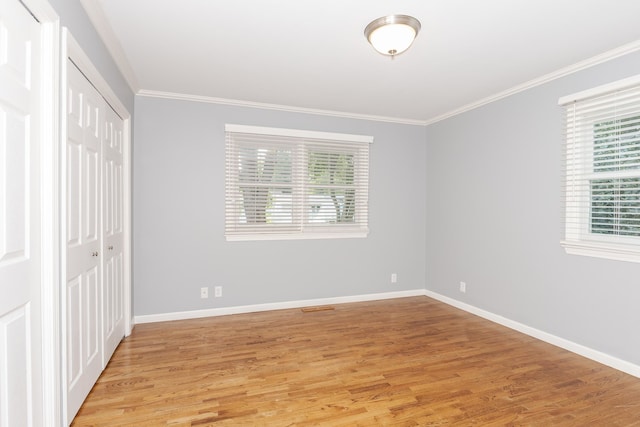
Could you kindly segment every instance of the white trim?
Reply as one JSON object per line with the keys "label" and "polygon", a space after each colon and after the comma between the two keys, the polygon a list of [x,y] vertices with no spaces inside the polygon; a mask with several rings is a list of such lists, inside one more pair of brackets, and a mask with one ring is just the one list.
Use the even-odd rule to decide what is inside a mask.
{"label": "white trim", "polygon": [[605,365],[640,378],[640,366],[585,346],[540,330],[460,301],[429,290],[420,289],[403,291],[317,299],[230,307],[135,316],[135,323],[139,324],[191,319],[276,310],[298,308],[320,305],[325,305],[360,302],[418,296],[425,296],[519,332]]}
{"label": "white trim", "polygon": [[427,123],[423,120],[390,117],[353,113],[298,107],[238,100],[220,98],[205,96],[184,94],[176,93],[141,89],[137,93],[138,96],[196,102],[261,109],[281,111],[295,113],[319,115],[381,122],[385,122],[409,125],[423,126]]}
{"label": "white trim", "polygon": [[59,234],[59,182],[58,178],[59,158],[59,122],[60,118],[59,103],[59,50],[60,24],[59,17],[47,0],[20,0],[40,23],[41,30],[42,74],[42,112],[40,145],[41,227],[41,245],[40,300],[41,332],[42,348],[41,352],[42,384],[42,414],[40,418],[44,426],[56,427],[61,425],[60,323],[59,319],[60,279],[59,273],[60,259]]}
{"label": "white trim", "polygon": [[609,83],[592,88],[573,94],[561,97],[558,101],[558,105],[563,106],[575,102],[581,101],[595,97],[626,89],[640,85],[640,74]]}
{"label": "white trim", "polygon": [[[421,126],[427,126],[475,109],[566,76],[640,50],[640,39],[569,66],[484,98],[430,119],[422,120],[380,116],[296,107],[282,105],[262,103],[186,94],[141,89],[136,93],[140,96],[179,100],[255,108],[283,111],[297,113],[321,115],[357,119]],[[81,0],[82,3],[91,3],[87,0]]]}
{"label": "white trim", "polygon": [[428,120],[423,123],[428,126],[435,123],[472,110],[519,93],[550,82],[566,76],[612,60],[625,55],[633,53],[640,50],[640,39],[632,42],[569,66],[555,71],[498,93],[461,107]]}
{"label": "white trim", "polygon": [[264,127],[245,125],[225,124],[225,132],[230,132],[250,134],[278,136],[298,138],[321,139],[325,139],[339,141],[357,142],[368,143],[373,143],[373,136],[350,134],[314,131],[295,129],[280,128]]}
{"label": "white trim", "polygon": [[[640,50],[640,39],[555,71],[487,97],[481,99],[427,120],[422,120],[379,116],[295,107],[280,105],[202,96],[141,89],[136,94],[140,96],[189,101],[235,106],[266,109],[299,113],[331,116],[412,125],[427,126],[478,108],[558,79]],[[82,0],[83,3],[89,0]]]}
{"label": "white trim", "polygon": [[281,240],[303,240],[326,239],[338,239],[361,238],[367,238],[369,230],[367,229],[361,232],[339,233],[341,232],[312,233],[293,232],[288,234],[272,234],[268,233],[262,234],[258,233],[252,234],[235,234],[225,235],[226,241],[258,241]]}
{"label": "white trim", "polygon": [[132,179],[133,175],[132,164],[132,154],[131,117],[127,117],[123,122],[123,216],[123,238],[124,258],[123,262],[124,292],[125,297],[124,304],[125,321],[124,330],[125,336],[130,336],[134,326],[132,304],[132,256],[133,252],[132,245]]}
{"label": "white trim", "polygon": [[80,0],[81,5],[85,10],[90,20],[106,47],[121,73],[125,79],[131,90],[135,93],[140,89],[136,76],[126,56],[122,47],[111,26],[107,20],[104,11],[100,5],[101,1],[89,0]]}
{"label": "white trim", "polygon": [[460,309],[514,330],[582,356],[634,376],[640,378],[640,366],[632,363],[568,340],[537,329],[507,318],[451,298],[429,290],[424,290],[426,296]]}
{"label": "white trim", "polygon": [[[60,355],[62,362],[60,365],[60,371],[61,379],[68,378],[67,367],[68,369],[67,356],[66,339],[66,329],[64,317],[66,317],[67,307],[67,302],[64,289],[66,285],[65,279],[67,275],[67,252],[65,246],[66,242],[62,236],[67,236],[67,206],[66,202],[67,198],[67,186],[60,184],[60,204],[59,208],[60,222],[60,264],[59,268],[60,272],[60,287],[59,291],[60,297]],[[60,38],[61,38],[60,67],[60,98],[59,102],[60,116],[60,140],[63,144],[60,147],[59,181],[64,183],[67,167],[66,143],[67,139],[67,128],[66,123],[68,111],[67,94],[68,89],[67,76],[68,61],[66,61],[68,48],[66,28],[62,28]],[[63,380],[60,385],[61,418],[63,425],[69,425],[72,421],[67,419],[67,383]]]}
{"label": "white trim", "polygon": [[[132,250],[131,220],[132,222],[131,197],[132,168],[131,163],[131,114],[117,96],[66,27],[63,32],[63,42],[66,47],[65,58],[69,58],[80,70],[113,109],[123,120],[123,157],[124,215],[123,223],[124,231],[124,294],[125,298],[124,305],[125,310],[131,310],[132,270],[131,264]],[[125,335],[129,336],[133,327],[131,315],[125,312]]]}
{"label": "white trim", "polygon": [[611,244],[589,241],[561,241],[561,245],[568,254],[594,257],[615,260],[640,263],[640,247],[635,246],[635,247]]}
{"label": "white trim", "polygon": [[410,290],[382,293],[368,294],[340,297],[335,297],[272,303],[207,309],[135,316],[135,324],[191,319],[258,312],[307,307],[313,306],[350,303],[418,296],[424,296],[424,289]]}
{"label": "white trim", "polygon": [[98,91],[101,95],[120,117],[124,120],[130,119],[131,115],[127,109],[114,92],[83,50],[80,45],[66,27],[62,29],[66,35],[67,51],[66,55],[78,68]]}
{"label": "white trim", "polygon": [[305,108],[281,105],[176,93],[141,89],[134,72],[114,31],[107,19],[101,4],[103,0],[79,0],[95,28],[133,92],[141,96],[193,101],[256,108],[268,109],[301,113],[333,116],[404,124],[426,126],[463,113],[565,76],[640,50],[640,39],[542,76],[493,95],[427,120],[390,117]]}
{"label": "white trim", "polygon": [[180,100],[283,111],[297,113],[321,115],[420,126],[427,126],[535,87],[611,60],[640,50],[640,39],[542,76],[450,111],[432,118],[425,120],[381,116],[315,109],[221,98],[142,89],[140,87],[134,72],[119,41],[107,20],[99,1],[87,0],[79,0],[95,28],[133,92],[140,96]]}
{"label": "white trim", "polygon": [[60,26],[58,17],[52,12],[45,18],[38,14],[45,35],[42,47],[46,54],[43,73],[49,81],[45,88],[43,104],[49,113],[43,116],[42,127],[45,143],[41,147],[41,237],[42,241],[41,288],[43,363],[43,423],[47,426],[59,426],[61,419],[61,407],[60,336],[60,237],[59,233],[60,227],[59,207],[60,203],[59,159],[60,151],[59,126],[60,122],[59,99],[59,46]]}

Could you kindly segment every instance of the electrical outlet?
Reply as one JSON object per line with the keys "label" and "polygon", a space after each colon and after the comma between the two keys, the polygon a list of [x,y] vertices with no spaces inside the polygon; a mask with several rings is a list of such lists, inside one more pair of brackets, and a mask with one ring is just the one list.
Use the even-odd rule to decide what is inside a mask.
{"label": "electrical outlet", "polygon": [[208,287],[203,287],[202,286],[200,295],[202,299],[204,299],[208,298]]}
{"label": "electrical outlet", "polygon": [[218,298],[221,297],[222,297],[222,286],[216,286],[214,289],[214,297]]}
{"label": "electrical outlet", "polygon": [[392,273],[391,276],[391,283],[397,283],[397,275],[396,273]]}
{"label": "electrical outlet", "polygon": [[466,293],[466,283],[464,282],[460,282],[459,288],[460,292],[465,293]]}

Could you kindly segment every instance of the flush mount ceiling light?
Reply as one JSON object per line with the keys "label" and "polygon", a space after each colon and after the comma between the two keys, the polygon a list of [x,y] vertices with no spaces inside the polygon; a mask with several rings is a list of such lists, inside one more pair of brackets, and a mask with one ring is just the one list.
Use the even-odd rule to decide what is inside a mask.
{"label": "flush mount ceiling light", "polygon": [[368,24],[364,31],[365,36],[371,45],[379,52],[385,55],[389,55],[393,58],[394,56],[402,53],[410,47],[418,33],[421,27],[420,22],[414,17],[406,15],[389,15],[375,20]]}

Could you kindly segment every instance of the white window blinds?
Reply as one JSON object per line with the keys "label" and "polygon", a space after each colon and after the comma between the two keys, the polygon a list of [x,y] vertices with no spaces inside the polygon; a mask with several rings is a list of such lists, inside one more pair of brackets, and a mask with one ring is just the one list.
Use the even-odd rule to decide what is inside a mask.
{"label": "white window blinds", "polygon": [[365,237],[368,232],[368,196],[369,148],[372,138],[367,136],[235,125],[225,125],[226,139],[225,234],[228,240],[352,237]]}
{"label": "white window blinds", "polygon": [[640,78],[633,78],[561,99],[560,104],[565,106],[565,137],[564,156],[565,178],[563,187],[565,207],[564,212],[564,241],[566,247],[577,247],[587,244],[603,248],[615,246],[617,252],[629,255],[640,250]]}

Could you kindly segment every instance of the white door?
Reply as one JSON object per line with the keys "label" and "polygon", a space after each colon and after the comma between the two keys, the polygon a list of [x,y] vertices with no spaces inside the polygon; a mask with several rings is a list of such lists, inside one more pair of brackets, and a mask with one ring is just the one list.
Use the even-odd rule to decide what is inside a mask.
{"label": "white door", "polygon": [[42,97],[40,91],[40,26],[37,22],[18,0],[0,0],[0,427],[42,425],[41,313],[40,204],[40,111]]}
{"label": "white door", "polygon": [[64,308],[66,316],[66,355],[67,419],[72,420],[103,369],[102,313],[101,261],[101,189],[100,185],[101,151],[101,106],[104,101],[95,89],[72,63],[68,61],[66,166],[67,222],[66,250],[67,254],[65,300]]}
{"label": "white door", "polygon": [[124,212],[123,201],[123,121],[109,106],[105,104],[105,118],[102,148],[103,152],[103,225],[103,309],[104,351],[103,366],[104,368],[124,335],[125,330],[124,303],[124,235],[123,216]]}

